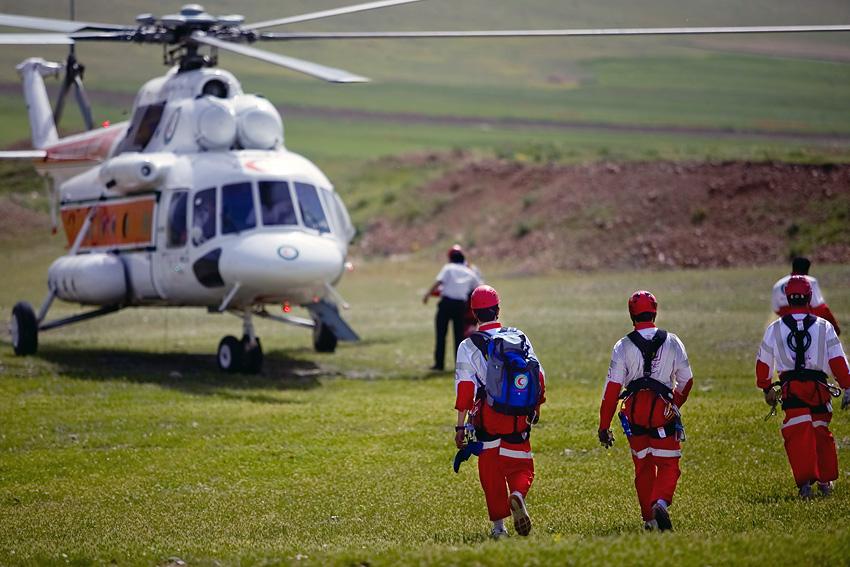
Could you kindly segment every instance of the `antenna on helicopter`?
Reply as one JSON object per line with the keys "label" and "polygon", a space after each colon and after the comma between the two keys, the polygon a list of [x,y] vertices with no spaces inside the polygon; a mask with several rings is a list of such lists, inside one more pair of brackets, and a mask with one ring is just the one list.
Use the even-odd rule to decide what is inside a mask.
{"label": "antenna on helicopter", "polygon": [[[75,51],[75,43],[70,43],[69,48],[69,53],[66,60],[63,80],[53,112],[54,122],[58,129],[64,109],[66,95],[73,88],[75,97],[83,119],[86,130],[94,129],[90,103],[83,84],[83,80],[85,68],[76,58]],[[75,0],[70,0],[70,21],[75,21]]]}

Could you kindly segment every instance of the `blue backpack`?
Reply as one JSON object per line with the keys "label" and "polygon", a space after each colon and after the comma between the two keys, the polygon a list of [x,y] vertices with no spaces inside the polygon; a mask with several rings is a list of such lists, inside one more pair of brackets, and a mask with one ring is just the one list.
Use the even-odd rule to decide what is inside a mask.
{"label": "blue backpack", "polygon": [[539,374],[539,362],[529,352],[528,342],[524,334],[517,329],[507,327],[501,329],[494,335],[482,332],[473,333],[470,337],[473,343],[483,355],[487,364],[484,388],[487,404],[500,413],[514,416],[531,415],[538,404],[540,395]]}

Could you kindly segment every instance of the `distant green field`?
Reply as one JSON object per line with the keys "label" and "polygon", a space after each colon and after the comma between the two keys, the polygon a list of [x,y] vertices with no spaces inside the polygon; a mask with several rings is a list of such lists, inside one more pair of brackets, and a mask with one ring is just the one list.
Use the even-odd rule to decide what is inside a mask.
{"label": "distant green field", "polygon": [[[590,27],[639,27],[737,25],[826,24],[850,21],[850,7],[838,0],[814,0],[805,4],[791,0],[720,0],[713,2],[664,0],[588,2],[553,0],[428,0],[407,5],[308,22],[275,30],[282,31],[469,29],[492,29]],[[357,71],[383,81],[396,79],[404,82],[448,84],[496,84],[505,79],[541,85],[551,73],[575,72],[574,62],[604,57],[682,55],[693,51],[693,38],[649,38],[633,38],[516,40],[360,41],[286,43],[276,47],[291,55]],[[252,22],[358,3],[354,0],[290,0],[272,3],[265,0],[213,0],[202,3],[212,14],[242,13]],[[136,73],[157,69],[159,48],[126,46],[118,58],[114,46],[87,46],[81,48],[91,66],[92,78],[100,72],[138,79]],[[131,23],[137,14],[148,11],[158,15],[176,12],[182,4],[173,0],[124,0],[117,2],[90,0],[76,3],[76,13],[79,20]],[[848,44],[847,34],[809,34],[717,39],[714,45],[772,45],[778,53],[792,52],[799,46],[815,47],[825,55]],[[23,3],[5,0],[0,1],[2,12],[62,18],[67,14],[67,1],[33,0]],[[240,73],[262,68],[267,74],[267,66],[236,56],[223,56],[228,67],[239,61]],[[6,61],[10,48],[4,48],[0,61]],[[33,53],[30,47],[13,53]],[[64,53],[61,48],[50,53]]]}
{"label": "distant green field", "polygon": [[[841,133],[850,133],[846,102],[850,94],[850,34],[808,34],[735,38],[729,53],[716,52],[728,44],[724,38],[698,41],[687,38],[575,39],[308,42],[266,45],[272,49],[373,77],[373,84],[350,86],[329,85],[262,63],[231,54],[220,54],[221,66],[236,72],[249,92],[261,92],[280,105],[487,118],[512,118],[614,124]],[[850,10],[844,3],[826,0],[803,4],[789,0],[742,3],[730,0],[710,3],[651,0],[637,4],[623,0],[604,4],[539,0],[527,2],[471,0],[461,3],[435,0],[303,24],[293,30],[561,27],[827,23],[850,21]],[[86,80],[89,87],[133,94],[146,79],[162,73],[159,48],[153,46],[80,45],[78,54],[87,67]],[[338,6],[344,1],[291,1],[282,6],[256,0],[245,2],[209,2],[206,7],[215,13],[244,12],[250,21]],[[99,0],[77,5],[78,19],[122,22],[145,10],[163,15],[179,8],[171,1],[106,3]],[[32,54],[61,60],[65,49],[5,46],[0,51],[0,83],[16,83],[15,64]],[[61,17],[64,10],[49,0],[37,0],[28,3],[0,2],[0,11]],[[394,130],[421,135],[422,140],[439,136],[443,147],[458,135],[454,129],[410,128],[405,125]],[[18,113],[0,133],[0,143],[27,137]],[[123,118],[120,109],[102,109],[102,115]],[[389,129],[376,118],[367,121],[381,131]],[[521,136],[549,137],[529,128]],[[755,47],[777,56],[747,54]],[[722,142],[730,152],[741,144]],[[649,152],[665,153],[650,142]],[[806,59],[789,58],[797,53],[808,54]],[[685,135],[678,138],[689,142],[696,137]],[[0,117],[13,111],[3,107]]]}
{"label": "distant green field", "polygon": [[[344,279],[341,291],[354,306],[346,316],[365,339],[362,344],[341,346],[335,355],[316,355],[310,348],[309,333],[259,322],[268,364],[261,376],[221,376],[212,356],[220,336],[240,331],[239,319],[191,310],[130,310],[102,320],[43,334],[38,357],[14,358],[7,343],[0,351],[0,564],[160,564],[177,557],[194,564],[588,564],[592,563],[844,565],[850,552],[850,483],[850,414],[837,411],[833,424],[843,468],[834,496],[805,503],[798,502],[778,430],[779,418],[764,422],[766,409],[752,383],[753,358],[768,316],[769,288],[785,267],[653,273],[560,273],[530,277],[513,275],[509,267],[483,266],[485,274],[502,292],[504,321],[524,328],[532,338],[549,377],[548,401],[534,438],[537,478],[528,502],[535,526],[531,538],[488,543],[488,522],[474,464],[451,473],[454,391],[450,375],[429,376],[433,308],[418,301],[439,265],[367,261]],[[684,447],[683,474],[672,511],[676,532],[662,535],[641,533],[628,452],[619,433],[615,449],[605,452],[594,442],[598,403],[612,343],[629,329],[624,300],[632,290],[645,287],[657,292],[661,305],[660,323],[684,338],[697,381],[684,412],[689,438]],[[0,247],[0,261],[8,268],[0,294],[0,318],[7,318],[14,300],[41,301],[47,264],[62,248],[59,237]],[[850,319],[850,267],[816,266],[815,272],[839,321]],[[56,314],[75,310],[59,303]]]}
{"label": "distant green field", "polygon": [[708,126],[718,128],[831,132],[850,132],[846,101],[850,95],[850,64],[727,55],[702,55],[691,57],[663,58],[607,58],[580,63],[585,80],[576,85],[536,87],[508,82],[498,86],[413,84],[392,82],[343,87],[319,85],[304,81],[281,83],[266,74],[263,78],[248,73],[242,79],[246,88],[262,93],[280,105],[293,104],[321,107],[362,109],[385,112],[409,112],[489,118],[514,118],[644,125]]}

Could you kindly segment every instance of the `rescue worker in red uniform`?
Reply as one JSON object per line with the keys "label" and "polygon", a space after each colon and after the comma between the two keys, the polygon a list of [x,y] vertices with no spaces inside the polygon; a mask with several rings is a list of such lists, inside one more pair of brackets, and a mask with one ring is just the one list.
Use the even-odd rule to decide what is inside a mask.
{"label": "rescue worker in red uniform", "polygon": [[654,295],[647,291],[636,291],[628,301],[628,308],[635,330],[615,344],[601,404],[598,437],[601,444],[607,448],[613,445],[614,438],[610,428],[619,401],[623,400],[619,417],[630,446],[635,469],[635,484],[645,530],[672,529],[668,508],[672,503],[674,493],[680,474],[681,441],[685,438],[679,411],[686,400],[693,384],[692,373],[685,348],[677,336],[656,327],[657,301]]}
{"label": "rescue worker in red uniform", "polygon": [[[538,372],[539,397],[531,415],[515,416],[501,413],[489,405],[485,389],[487,362],[473,335],[462,342],[458,349],[455,376],[457,416],[455,442],[459,449],[464,447],[467,418],[475,427],[477,440],[483,444],[478,459],[479,479],[484,492],[489,517],[493,525],[491,535],[495,540],[507,535],[503,519],[512,517],[515,530],[519,535],[528,536],[532,526],[525,501],[534,478],[534,464],[530,441],[531,426],[539,419],[540,406],[545,400],[545,382],[542,366]],[[522,333],[515,329],[505,328],[498,322],[500,297],[492,286],[480,285],[471,294],[471,303],[479,324],[478,333],[493,338],[504,332]],[[537,360],[530,342],[525,337],[528,359]]]}
{"label": "rescue worker in red uniform", "polygon": [[787,315],[791,309],[786,298],[785,287],[791,277],[796,276],[804,276],[810,283],[812,290],[812,296],[810,304],[812,314],[827,320],[833,325],[836,334],[840,336],[840,328],[836,318],[831,311],[822,294],[817,279],[809,275],[809,271],[811,263],[806,257],[795,257],[792,261],[792,269],[791,274],[780,279],[775,283],[772,292],[772,310],[780,317]]}
{"label": "rescue worker in red uniform", "polygon": [[[798,275],[791,277],[784,288],[789,306],[788,313],[768,326],[758,353],[756,365],[756,383],[763,391],[767,405],[775,406],[777,402],[776,385],[780,387],[782,406],[785,416],[781,430],[787,455],[801,498],[811,498],[814,483],[823,494],[828,496],[838,475],[836,446],[829,426],[832,416],[831,397],[838,392],[836,387],[828,383],[828,373],[832,374],[843,388],[850,388],[850,373],[843,349],[833,325],[828,321],[811,313],[812,285],[806,277]],[[779,372],[779,383],[773,384],[774,371]]]}
{"label": "rescue worker in red uniform", "polygon": [[[772,292],[772,307],[777,316],[782,317],[790,313],[791,308],[788,303],[785,292],[785,288],[790,278],[797,275],[804,276],[812,287],[812,295],[810,303],[811,313],[828,321],[833,325],[836,335],[840,337],[841,330],[837,320],[827,304],[820,288],[818,280],[809,274],[811,262],[807,258],[801,257],[795,257],[792,261],[792,269],[791,274],[780,279],[775,283]],[[842,409],[850,408],[850,389],[845,389],[841,404]]]}

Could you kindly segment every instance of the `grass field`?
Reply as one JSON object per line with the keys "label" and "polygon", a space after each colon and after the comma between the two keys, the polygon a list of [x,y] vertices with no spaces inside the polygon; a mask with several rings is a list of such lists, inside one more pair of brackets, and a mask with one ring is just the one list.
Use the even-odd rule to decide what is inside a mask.
{"label": "grass field", "polygon": [[[850,563],[850,413],[837,412],[833,427],[844,469],[833,497],[800,503],[782,447],[778,418],[763,421],[767,409],[752,382],[753,358],[767,320],[770,286],[786,267],[708,271],[517,274],[508,266],[482,266],[504,297],[504,319],[528,331],[548,373],[548,400],[534,437],[537,477],[528,502],[535,526],[531,538],[492,543],[474,463],[452,474],[454,395],[452,375],[430,375],[433,307],[418,302],[439,266],[386,260],[362,262],[342,283],[341,292],[354,306],[345,316],[365,339],[328,356],[313,353],[309,333],[259,321],[267,363],[261,376],[220,375],[213,354],[220,337],[241,332],[239,319],[191,310],[132,310],[42,335],[37,357],[15,358],[6,339],[0,346],[0,564],[101,565],[227,564],[660,564],[829,565]],[[371,76],[377,83],[350,88],[320,84],[232,56],[221,59],[250,89],[283,106],[480,117],[481,125],[462,126],[285,115],[287,146],[315,160],[333,179],[359,225],[410,200],[410,192],[441,167],[380,159],[410,152],[460,150],[527,161],[774,159],[802,162],[847,162],[847,143],[818,144],[767,139],[501,127],[491,123],[498,117],[848,134],[849,63],[714,52],[725,45],[674,41],[477,42],[299,45],[284,52]],[[651,288],[661,300],[660,324],[683,337],[697,380],[684,414],[688,430],[671,534],[643,534],[632,483],[632,463],[620,433],[614,450],[599,449],[595,434],[599,400],[612,344],[629,330],[624,302],[636,288]],[[500,2],[436,0],[298,29],[472,28],[836,23],[850,19],[847,2],[741,1]],[[48,265],[63,250],[61,237],[0,235],[0,319],[7,320],[16,300],[42,301]],[[119,58],[112,46],[86,46],[80,49],[90,87],[134,93],[144,79],[161,73],[158,50],[129,45]],[[237,6],[224,0],[206,2],[213,13],[243,12],[257,20],[342,5],[337,0],[245,1]],[[145,10],[163,14],[179,8],[171,0],[78,3],[78,18],[119,22]],[[850,266],[814,266],[838,320],[850,321]],[[2,167],[0,197],[45,210],[38,180],[16,167]],[[786,55],[804,47],[825,54],[847,50],[847,34],[764,39]],[[0,99],[0,145],[29,137],[21,97]],[[16,82],[13,65],[27,56],[62,57],[66,51],[5,47],[0,55],[0,84]],[[62,17],[53,0],[33,0],[26,5],[0,0],[0,11]],[[96,107],[96,120],[124,120],[126,108]],[[52,315],[76,312],[75,306],[57,303]],[[68,107],[69,129],[80,124]]]}
{"label": "grass field", "polygon": [[[549,376],[548,401],[534,438],[537,478],[528,502],[535,525],[530,538],[489,543],[485,507],[473,464],[451,473],[454,384],[450,375],[429,375],[433,310],[417,301],[438,266],[368,261],[344,280],[341,291],[354,306],[347,316],[364,338],[363,344],[342,346],[334,356],[313,354],[308,333],[260,322],[268,363],[261,376],[221,376],[212,354],[221,335],[239,332],[239,320],[190,310],[137,310],[43,335],[38,357],[15,358],[6,344],[0,355],[0,564],[161,564],[178,557],[192,564],[505,564],[597,564],[601,563],[845,565],[850,549],[848,471],[844,469],[832,498],[798,502],[778,430],[780,420],[763,421],[766,409],[752,383],[753,357],[768,317],[768,289],[784,268],[646,273],[561,273],[522,278],[506,267],[483,266],[503,294],[505,322],[523,327],[533,340]],[[682,461],[683,474],[673,511],[675,533],[642,534],[628,455],[621,434],[613,451],[600,450],[595,441],[598,402],[612,344],[628,330],[624,298],[641,286],[654,290],[662,301],[660,323],[684,338],[697,381],[684,413],[689,436]],[[40,302],[46,266],[62,246],[55,241],[20,249],[5,242],[0,257],[7,269],[0,295],[0,319],[19,298]],[[839,320],[850,319],[850,267],[817,265],[816,273]],[[844,468],[850,457],[850,414],[838,412],[833,426]],[[59,304],[57,314],[74,308]]]}

